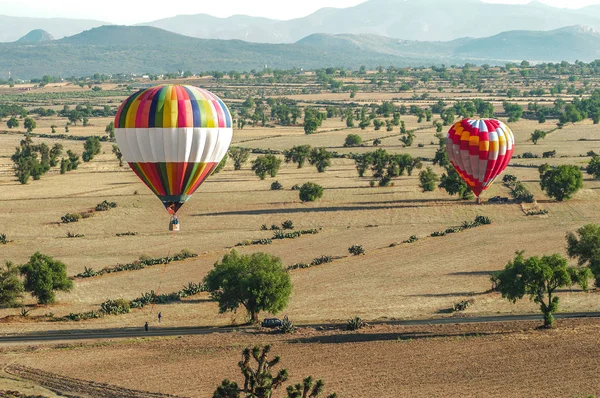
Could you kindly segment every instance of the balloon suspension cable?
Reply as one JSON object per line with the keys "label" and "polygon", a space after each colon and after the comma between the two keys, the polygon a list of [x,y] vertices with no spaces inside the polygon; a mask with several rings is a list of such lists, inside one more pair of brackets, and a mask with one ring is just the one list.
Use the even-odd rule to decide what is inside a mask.
{"label": "balloon suspension cable", "polygon": [[[159,281],[158,287],[156,292],[156,296],[153,299],[150,310],[149,314],[152,314],[154,311],[154,307],[156,304],[156,300],[160,294],[161,288],[166,271],[168,265],[168,261],[166,261],[161,272],[161,275]],[[167,259],[171,256],[170,255],[172,248],[173,239],[175,235],[175,231],[171,231],[171,239],[168,252]]]}

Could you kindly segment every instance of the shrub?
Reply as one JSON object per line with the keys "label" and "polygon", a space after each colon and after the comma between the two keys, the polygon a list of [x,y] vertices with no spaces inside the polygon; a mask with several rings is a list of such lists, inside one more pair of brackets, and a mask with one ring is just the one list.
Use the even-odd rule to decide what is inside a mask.
{"label": "shrub", "polygon": [[81,218],[81,214],[79,214],[67,213],[67,214],[61,217],[62,224],[63,223],[69,223],[78,222]]}
{"label": "shrub", "polygon": [[315,258],[311,263],[310,265],[314,266],[317,265],[321,265],[323,264],[332,262],[333,260],[332,256],[327,255],[323,255],[323,256]]}
{"label": "shrub", "polygon": [[556,150],[552,150],[552,151],[543,152],[542,155],[543,158],[554,158],[556,155]]}
{"label": "shrub", "polygon": [[487,225],[491,224],[491,220],[486,216],[476,216],[475,221],[476,224],[481,225]]}
{"label": "shrub", "polygon": [[293,222],[291,220],[287,220],[282,223],[282,228],[285,229],[294,229]]}
{"label": "shrub", "polygon": [[536,155],[531,152],[526,152],[522,154],[522,158],[538,158],[538,155]]}
{"label": "shrub", "polygon": [[345,140],[344,147],[353,147],[360,146],[362,143],[362,137],[356,134],[348,134]]}
{"label": "shrub", "polygon": [[100,309],[101,312],[107,315],[117,315],[122,314],[129,313],[131,308],[129,302],[123,299],[111,300],[109,299],[101,304]]}
{"label": "shrub", "polygon": [[69,238],[80,238],[85,236],[86,235],[80,234],[76,234],[69,231],[66,234],[68,239]]}
{"label": "shrub", "polygon": [[182,290],[179,292],[179,296],[182,298],[186,297],[193,296],[202,292],[206,291],[206,288],[204,284],[200,283],[189,282],[187,286],[184,286]]}
{"label": "shrub", "polygon": [[457,312],[466,310],[467,309],[474,304],[474,300],[472,299],[468,299],[470,300],[464,300],[457,303],[453,306],[453,312]]}
{"label": "shrub", "polygon": [[382,177],[378,184],[381,187],[387,187],[394,184],[392,184],[392,179],[388,176],[386,175]]}
{"label": "shrub", "polygon": [[273,190],[281,190],[283,189],[283,185],[277,181],[275,181],[271,184],[270,189]]}
{"label": "shrub", "polygon": [[282,321],[281,327],[280,325],[277,330],[281,333],[287,334],[290,333],[295,333],[296,331],[296,327],[294,326],[292,321],[290,321],[287,315],[285,315]]}
{"label": "shrub", "polygon": [[123,233],[116,233],[117,238],[118,237],[127,236],[136,236],[140,233],[136,232],[128,232],[130,231]]}
{"label": "shrub", "polygon": [[11,242],[11,241],[7,239],[6,234],[2,233],[1,235],[0,233],[0,244],[6,244],[10,242]]}
{"label": "shrub", "polygon": [[438,237],[445,236],[446,234],[446,232],[444,231],[437,231],[433,233],[429,236],[434,237]]}
{"label": "shrub", "polygon": [[111,209],[111,208],[115,208],[117,207],[117,203],[115,202],[109,202],[105,200],[103,202],[97,205],[96,204],[95,211],[107,211]]}
{"label": "shrub", "polygon": [[413,243],[417,241],[418,239],[419,238],[415,235],[412,235],[410,238],[402,242],[405,243]]}
{"label": "shrub", "polygon": [[304,202],[315,201],[323,196],[323,189],[320,185],[310,182],[306,182],[308,183],[303,184],[300,190],[299,196],[301,201]]}
{"label": "shrub", "polygon": [[346,325],[346,329],[350,331],[355,331],[364,327],[368,325],[359,317],[357,316],[348,320]]}
{"label": "shrub", "polygon": [[300,190],[300,185],[298,184],[294,184],[296,185],[292,186],[291,190]]}
{"label": "shrub", "polygon": [[348,248],[349,253],[355,256],[362,255],[366,254],[364,248],[360,245],[354,245]]}

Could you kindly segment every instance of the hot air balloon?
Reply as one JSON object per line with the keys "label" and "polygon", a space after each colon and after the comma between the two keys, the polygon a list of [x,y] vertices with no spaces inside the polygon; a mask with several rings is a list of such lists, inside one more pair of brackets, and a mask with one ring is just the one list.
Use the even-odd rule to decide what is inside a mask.
{"label": "hot air balloon", "polygon": [[496,119],[464,119],[451,126],[446,139],[446,148],[449,160],[459,174],[477,197],[493,183],[496,177],[504,171],[510,162],[514,149],[514,135],[508,126]]}
{"label": "hot air balloon", "polygon": [[116,140],[123,157],[136,174],[161,201],[172,217],[170,230],[179,230],[179,225],[176,213],[213,171],[226,153],[232,140],[232,118],[225,104],[213,93],[197,87],[182,85],[161,85],[137,92],[125,100],[118,110],[114,122]]}

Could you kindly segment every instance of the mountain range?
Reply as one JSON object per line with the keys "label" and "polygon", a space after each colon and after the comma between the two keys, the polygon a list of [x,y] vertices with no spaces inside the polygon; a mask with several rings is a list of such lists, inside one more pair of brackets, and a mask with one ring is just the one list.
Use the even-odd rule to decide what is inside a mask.
{"label": "mountain range", "polygon": [[[463,37],[489,37],[505,31],[520,30],[551,30],[566,26],[583,25],[600,30],[600,5],[573,10],[551,7],[535,1],[525,4],[510,5],[485,3],[478,0],[369,0],[356,6],[345,8],[323,8],[308,16],[284,21],[265,18],[236,15],[226,18],[218,18],[205,14],[181,15],[143,23],[138,25],[156,27],[186,36],[209,39],[241,40],[259,43],[294,43],[309,35],[317,33],[338,34],[371,34],[407,40],[430,41],[451,40]],[[15,41],[33,29],[43,29],[58,39],[109,23],[94,20],[27,18],[0,16],[0,42]]]}
{"label": "mountain range", "polygon": [[[445,42],[437,41],[426,42],[401,40],[370,34],[312,34],[292,44],[276,44],[254,43],[237,40],[200,39],[177,34],[153,27],[109,25],[91,29],[62,39],[7,43],[0,43],[0,78],[7,78],[9,70],[14,78],[28,79],[45,75],[60,76],[85,76],[97,73],[160,73],[187,70],[194,72],[217,70],[223,71],[261,69],[266,65],[273,68],[299,68],[312,69],[332,66],[356,69],[363,65],[369,68],[393,65],[398,67],[439,64],[461,64],[467,62],[496,64],[526,59],[533,62],[588,61],[600,58],[600,34],[588,27],[575,26],[549,31],[511,31],[485,38],[463,38]],[[46,39],[46,34],[38,32],[33,36]]]}

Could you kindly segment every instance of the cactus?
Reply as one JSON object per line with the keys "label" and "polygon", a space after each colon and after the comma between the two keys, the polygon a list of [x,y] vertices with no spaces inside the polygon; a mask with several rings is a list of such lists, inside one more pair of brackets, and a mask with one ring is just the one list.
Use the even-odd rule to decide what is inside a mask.
{"label": "cactus", "polygon": [[356,317],[349,319],[347,323],[346,328],[347,330],[354,331],[362,328],[368,325],[359,317],[357,315]]}
{"label": "cactus", "polygon": [[366,254],[364,248],[360,245],[354,245],[348,248],[349,253],[355,256],[362,255]]}

